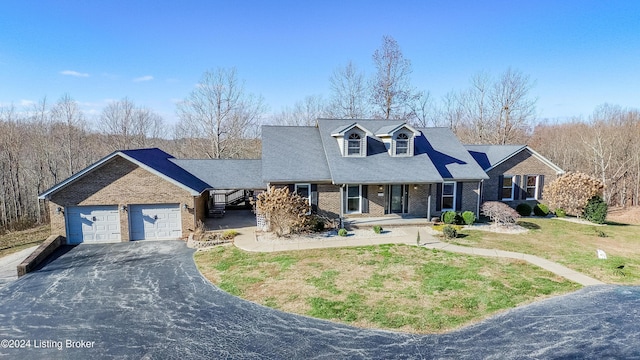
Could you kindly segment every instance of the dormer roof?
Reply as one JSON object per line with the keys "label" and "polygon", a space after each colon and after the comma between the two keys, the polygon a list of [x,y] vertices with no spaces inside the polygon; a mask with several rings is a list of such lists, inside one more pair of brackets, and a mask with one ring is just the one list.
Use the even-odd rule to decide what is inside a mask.
{"label": "dormer roof", "polygon": [[384,126],[377,130],[375,135],[378,137],[391,137],[399,130],[404,128],[412,132],[415,136],[419,136],[421,132],[416,129],[408,124],[404,123],[399,123],[401,124],[396,124]]}
{"label": "dormer roof", "polygon": [[342,137],[348,132],[354,128],[357,128],[366,133],[367,136],[371,136],[374,134],[373,133],[365,128],[361,125],[356,122],[353,122],[353,123],[346,126],[341,126],[332,131],[331,136],[334,137]]}

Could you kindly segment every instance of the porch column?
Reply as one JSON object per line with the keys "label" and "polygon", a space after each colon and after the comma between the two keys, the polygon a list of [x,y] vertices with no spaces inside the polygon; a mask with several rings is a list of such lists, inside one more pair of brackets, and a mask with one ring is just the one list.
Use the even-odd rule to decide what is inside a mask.
{"label": "porch column", "polygon": [[428,221],[431,221],[431,198],[432,184],[429,184],[428,188],[427,207],[427,217]]}

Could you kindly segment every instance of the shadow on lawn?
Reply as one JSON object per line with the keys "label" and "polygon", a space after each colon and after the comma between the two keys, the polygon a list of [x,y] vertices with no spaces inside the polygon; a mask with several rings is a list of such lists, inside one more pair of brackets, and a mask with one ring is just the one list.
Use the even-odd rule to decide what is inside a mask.
{"label": "shadow on lawn", "polygon": [[538,230],[542,228],[537,224],[531,222],[523,221],[518,221],[517,224],[522,227],[529,230]]}

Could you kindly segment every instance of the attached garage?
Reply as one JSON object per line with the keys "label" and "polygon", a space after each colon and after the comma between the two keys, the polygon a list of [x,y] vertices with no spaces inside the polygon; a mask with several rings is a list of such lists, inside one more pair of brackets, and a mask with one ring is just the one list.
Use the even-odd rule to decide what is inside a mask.
{"label": "attached garage", "polygon": [[38,198],[48,200],[52,234],[66,236],[68,244],[145,240],[186,239],[190,232],[194,231],[198,220],[203,220],[207,214],[206,207],[211,186],[173,162],[173,157],[158,148],[116,151],[41,194]]}
{"label": "attached garage", "polygon": [[181,212],[179,204],[145,204],[143,205],[131,205],[129,208],[130,230],[130,240],[153,240],[180,239],[182,235],[182,227]]}
{"label": "attached garage", "polygon": [[68,236],[66,241],[70,244],[78,244],[84,242],[90,243],[93,242],[121,242],[120,222],[120,218],[117,206],[75,206],[67,208],[67,230]]}

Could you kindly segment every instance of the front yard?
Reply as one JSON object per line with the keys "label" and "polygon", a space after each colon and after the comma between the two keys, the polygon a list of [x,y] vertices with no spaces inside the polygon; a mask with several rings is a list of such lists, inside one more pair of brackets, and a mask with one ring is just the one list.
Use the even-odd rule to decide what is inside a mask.
{"label": "front yard", "polygon": [[546,297],[574,291],[581,286],[521,261],[469,256],[405,245],[380,245],[363,247],[309,250],[274,253],[249,253],[230,246],[223,246],[196,253],[195,260],[200,270],[209,280],[231,294],[274,308],[289,312],[342,322],[356,326],[419,333],[434,333],[447,331],[479,320],[501,311]]}
{"label": "front yard", "polygon": [[0,257],[4,256],[41,243],[50,235],[50,225],[43,225],[30,229],[21,231],[9,232],[0,236]]}
{"label": "front yard", "polygon": [[[491,233],[480,231],[463,230],[460,237],[449,242],[460,245],[520,252],[539,256],[561,264],[607,283],[634,285],[640,285],[640,226],[614,223],[609,222],[607,226],[584,225],[557,219],[532,217],[520,219],[519,224],[531,230],[525,234],[509,234]],[[605,250],[608,260],[598,259],[596,249]],[[621,270],[617,267],[624,265]]]}

